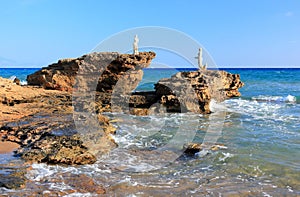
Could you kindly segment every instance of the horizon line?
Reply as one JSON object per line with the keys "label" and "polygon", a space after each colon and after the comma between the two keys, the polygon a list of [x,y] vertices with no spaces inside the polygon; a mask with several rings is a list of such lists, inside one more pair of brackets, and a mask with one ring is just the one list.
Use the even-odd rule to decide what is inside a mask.
{"label": "horizon line", "polygon": [[[225,66],[227,67],[208,67],[208,69],[292,69],[296,68],[300,69],[300,66],[286,67],[282,67],[276,66],[272,67],[266,66],[268,67],[259,67],[261,66],[255,67],[239,67],[235,66],[229,67]],[[146,67],[148,68],[143,68],[146,69],[199,69],[196,67]],[[47,68],[45,67],[4,67],[0,66],[0,69],[38,69]]]}

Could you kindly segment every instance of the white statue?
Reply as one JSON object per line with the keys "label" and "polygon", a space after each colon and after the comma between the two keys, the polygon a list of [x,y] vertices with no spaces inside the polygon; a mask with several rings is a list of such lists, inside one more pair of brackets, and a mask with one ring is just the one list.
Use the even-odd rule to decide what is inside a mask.
{"label": "white statue", "polygon": [[206,70],[207,65],[206,63],[203,67],[202,60],[203,62],[202,52],[202,48],[199,48],[198,55],[198,56],[194,58],[198,59],[198,65],[199,69],[204,70]]}
{"label": "white statue", "polygon": [[137,35],[136,34],[134,38],[133,49],[133,53],[134,55],[138,55],[139,54],[138,49],[138,44],[139,40]]}

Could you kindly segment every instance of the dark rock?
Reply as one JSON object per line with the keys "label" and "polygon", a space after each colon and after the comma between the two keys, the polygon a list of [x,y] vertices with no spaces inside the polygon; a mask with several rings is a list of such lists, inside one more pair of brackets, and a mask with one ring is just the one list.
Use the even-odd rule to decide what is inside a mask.
{"label": "dark rock", "polygon": [[159,98],[154,91],[151,91],[147,92],[135,92],[130,96],[129,103],[129,107],[136,108],[149,108],[153,103],[157,102],[158,98]]}
{"label": "dark rock", "polygon": [[18,85],[21,85],[21,81],[17,78],[15,78],[13,82],[14,83]]}
{"label": "dark rock", "polygon": [[184,144],[183,150],[184,148],[184,153],[188,155],[194,155],[194,154],[199,152],[203,149],[202,144],[196,143],[189,143],[185,145]]}
{"label": "dark rock", "polygon": [[198,143],[194,143],[190,142],[192,143],[185,144],[183,148],[185,154],[188,155],[192,155],[192,156],[201,151],[205,148],[207,148],[212,151],[216,151],[220,149],[227,149],[227,147],[222,144],[215,144],[208,147],[202,144]]}

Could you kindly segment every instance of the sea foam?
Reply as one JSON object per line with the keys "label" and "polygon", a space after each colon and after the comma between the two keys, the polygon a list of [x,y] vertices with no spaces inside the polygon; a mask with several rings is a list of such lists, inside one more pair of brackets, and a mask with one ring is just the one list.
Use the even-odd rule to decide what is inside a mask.
{"label": "sea foam", "polygon": [[284,96],[270,96],[261,95],[253,97],[252,96],[252,100],[260,101],[273,102],[280,102],[295,103],[296,101],[296,97],[292,95]]}
{"label": "sea foam", "polygon": [[[13,75],[7,79],[10,79],[8,80],[14,81],[17,77],[14,75]],[[23,80],[21,80],[20,83],[22,85],[27,85],[27,81]]]}

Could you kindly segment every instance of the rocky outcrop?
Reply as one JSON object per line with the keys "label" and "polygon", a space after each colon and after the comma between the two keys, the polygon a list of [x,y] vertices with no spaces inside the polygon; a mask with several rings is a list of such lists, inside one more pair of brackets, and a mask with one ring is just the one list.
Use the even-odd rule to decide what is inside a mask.
{"label": "rocky outcrop", "polygon": [[[107,118],[99,113],[106,111],[124,111],[137,115],[146,115],[164,112],[181,112],[210,113],[209,104],[212,99],[220,101],[231,97],[240,96],[238,89],[243,86],[239,76],[222,71],[208,70],[202,70],[187,72],[180,72],[167,79],[161,79],[155,85],[155,91],[149,92],[132,92],[142,78],[143,73],[141,69],[147,67],[155,56],[154,52],[140,52],[139,55],[112,53],[93,53],[74,59],[68,59],[60,60],[56,63],[33,74],[28,76],[28,84],[43,86],[47,89],[56,89],[54,90],[45,90],[41,88],[28,86],[19,86],[8,80],[0,79],[1,93],[2,97],[0,97],[1,109],[0,136],[3,140],[18,143],[21,147],[16,152],[26,160],[51,163],[82,164],[95,162],[95,155],[106,152],[117,146],[111,136],[116,131]],[[5,122],[38,113],[46,115],[49,120],[41,123],[33,118],[29,120],[30,124],[25,124],[21,126],[6,127]],[[65,125],[75,130],[81,127],[88,132],[76,137],[76,132],[69,134],[57,135],[54,131],[58,130],[63,131]],[[73,121],[67,121],[66,117],[71,115],[76,118],[76,129]],[[54,117],[63,115],[63,119],[55,121]]]}
{"label": "rocky outcrop", "polygon": [[[171,77],[169,78],[159,80],[155,85],[155,91],[143,92],[131,92],[127,90],[125,93],[120,90],[114,90],[114,94],[102,92],[97,92],[95,100],[96,100],[97,111],[119,111],[128,112],[135,115],[147,115],[157,113],[162,110],[166,110],[166,112],[174,112],[181,113],[186,112],[205,113],[209,113],[211,112],[209,107],[211,100],[222,101],[228,98],[241,96],[239,90],[244,84],[240,79],[239,74],[232,74],[224,71],[212,70],[197,70],[199,71],[179,72]],[[111,109],[111,104],[113,103],[113,109]]]}
{"label": "rocky outcrop", "polygon": [[[240,79],[239,74],[232,74],[224,71],[210,70],[197,70],[199,71],[179,72],[171,77],[159,80],[155,85],[155,91],[145,92],[135,92],[131,94],[129,99],[127,99],[127,104],[130,108],[130,113],[136,115],[146,115],[163,112],[173,112],[182,113],[186,112],[203,113],[207,114],[211,112],[209,107],[211,100],[222,101],[228,98],[241,96],[239,90],[244,84]],[[102,96],[99,103],[106,103],[106,109],[110,109],[109,104],[109,99]],[[122,102],[124,106],[124,101]]]}
{"label": "rocky outcrop", "polygon": [[[12,142],[19,144],[21,146],[16,151],[16,155],[20,156],[27,161],[34,162],[43,162],[51,164],[55,164],[60,163],[72,165],[73,164],[90,164],[95,162],[96,160],[95,154],[90,150],[88,148],[77,133],[76,127],[74,123],[71,115],[60,115],[56,114],[51,116],[48,115],[44,116],[40,115],[20,120],[16,123],[12,123],[5,126],[0,127],[0,140]],[[102,133],[102,139],[103,143],[99,145],[105,144],[106,151],[116,147],[116,145],[112,138],[108,136],[115,132],[115,128],[111,125],[108,118],[102,115],[99,115],[99,125],[105,130]],[[104,153],[104,149],[103,147],[102,153]]]}
{"label": "rocky outcrop", "polygon": [[[125,89],[132,89],[132,86],[136,86],[142,77],[142,73],[140,69],[148,67],[151,61],[155,56],[155,52],[141,52],[137,55],[129,54],[121,54],[114,52],[104,52],[102,53],[96,52],[73,59],[63,59],[54,64],[48,66],[32,74],[27,77],[28,85],[36,85],[44,87],[46,89],[52,89],[72,92],[73,89],[76,82],[81,84],[80,88],[88,88],[86,87],[82,87],[82,82],[90,88],[92,83],[93,88],[99,92],[112,92],[116,83],[117,83],[122,75],[127,72],[131,71],[130,75],[127,75],[130,87],[124,86]],[[97,84],[93,84],[96,80]],[[84,79],[84,82],[79,80]]]}
{"label": "rocky outcrop", "polygon": [[[76,136],[77,132],[73,119],[72,97],[70,93],[56,90],[45,90],[42,88],[27,86],[21,86],[14,84],[12,80],[4,79],[0,78],[0,91],[1,95],[0,100],[0,140],[6,142],[12,142],[18,144],[16,154],[20,156],[27,161],[53,163],[76,164],[81,164],[94,163],[96,159],[94,152],[88,148],[84,141],[80,137]],[[111,136],[116,130],[105,116],[98,114],[95,124],[99,125],[96,131],[100,137],[99,144],[103,146],[101,154],[117,146]],[[88,107],[93,107],[92,103],[89,103]],[[6,144],[1,142],[0,148]]]}
{"label": "rocky outcrop", "polygon": [[[55,89],[73,92],[73,100],[77,105],[75,106],[76,110],[82,110],[82,106],[95,102],[95,106],[96,112],[109,111],[126,111],[138,115],[146,115],[150,113],[154,110],[158,111],[160,107],[154,104],[158,103],[166,108],[167,112],[181,112],[210,113],[209,104],[212,99],[219,101],[232,97],[240,96],[238,89],[243,86],[238,74],[231,74],[224,71],[210,70],[202,70],[187,72],[180,72],[167,79],[162,79],[155,84],[155,92],[132,93],[142,79],[143,73],[141,69],[149,66],[150,62],[155,56],[155,52],[140,52],[139,55],[113,53],[106,52],[104,53],[93,53],[74,59],[66,59],[60,60],[56,63],[33,74],[28,76],[28,84],[33,85],[40,85],[47,89]],[[92,92],[92,96],[86,94]],[[148,110],[152,105],[152,109]]]}
{"label": "rocky outcrop", "polygon": [[68,113],[72,112],[72,107],[71,94],[65,92],[53,90],[45,90],[41,88],[34,87],[28,86],[20,86],[15,84],[12,80],[6,79],[0,77],[0,125],[6,122],[15,121],[21,118],[32,115],[38,113],[44,113],[51,114],[57,112],[64,113]]}
{"label": "rocky outcrop", "polygon": [[181,72],[174,75],[170,78],[165,79],[161,79],[156,85],[155,83],[156,94],[160,99],[160,103],[164,105],[167,109],[167,111],[171,111],[180,112],[189,111],[197,113],[210,113],[209,105],[211,100],[222,101],[228,98],[240,96],[238,89],[244,85],[240,78],[239,74],[231,74],[227,72],[223,71],[211,70],[197,70],[199,71]]}

